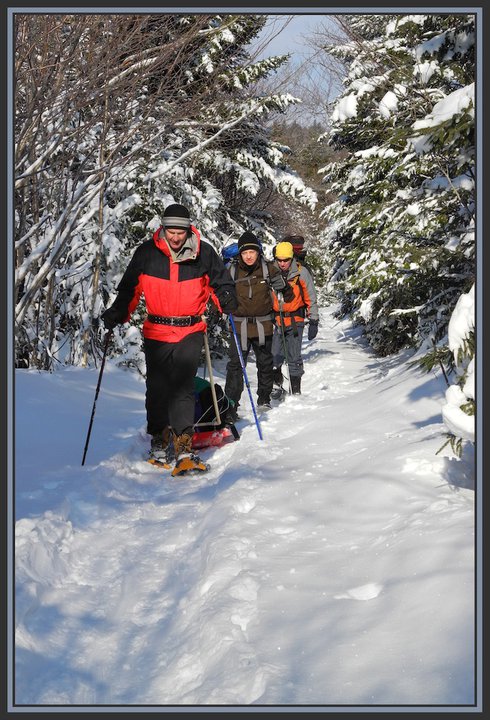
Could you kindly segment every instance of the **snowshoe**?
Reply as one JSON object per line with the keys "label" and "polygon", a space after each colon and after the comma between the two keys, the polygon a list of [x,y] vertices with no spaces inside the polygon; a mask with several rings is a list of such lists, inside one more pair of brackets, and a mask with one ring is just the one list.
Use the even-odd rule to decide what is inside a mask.
{"label": "snowshoe", "polygon": [[192,454],[188,455],[187,454],[180,457],[177,461],[172,471],[172,477],[199,472],[204,472],[210,469],[210,466],[201,460],[198,455]]}
{"label": "snowshoe", "polygon": [[163,460],[159,460],[150,456],[150,457],[147,458],[147,462],[154,466],[163,468],[164,469],[170,469],[172,465],[169,463]]}

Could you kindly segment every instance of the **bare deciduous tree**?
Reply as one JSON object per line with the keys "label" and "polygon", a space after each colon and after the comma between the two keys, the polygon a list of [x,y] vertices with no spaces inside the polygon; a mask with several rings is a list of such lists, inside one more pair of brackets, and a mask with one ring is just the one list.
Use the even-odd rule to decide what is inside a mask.
{"label": "bare deciduous tree", "polygon": [[[53,349],[61,336],[77,338],[77,349],[70,338],[70,360],[80,362],[80,345],[86,360],[91,347],[91,322],[103,296],[111,223],[156,191],[167,195],[194,171],[204,178],[222,173],[223,158],[232,177],[235,167],[242,183],[249,163],[258,169],[258,177],[270,171],[273,164],[257,120],[272,110],[282,111],[292,100],[276,93],[266,97],[255,92],[254,81],[280,64],[276,59],[252,65],[245,48],[263,22],[260,16],[148,14],[20,14],[15,15],[15,315],[19,356],[25,350],[31,364],[48,368],[53,361]],[[138,183],[134,198],[128,197],[128,188]],[[260,148],[258,159],[252,150],[254,143]]]}
{"label": "bare deciduous tree", "polygon": [[[103,225],[101,210],[109,176],[113,179],[132,162],[154,151],[159,136],[171,137],[172,131],[199,118],[206,103],[216,102],[220,91],[219,82],[209,83],[209,74],[202,61],[203,45],[226,30],[228,19],[211,23],[211,15],[98,15],[18,14],[15,19],[15,177],[16,211],[15,254],[16,265],[15,298],[17,328],[27,341],[33,337],[48,336],[54,313],[55,294],[50,290],[59,261],[70,251],[69,244],[74,235],[96,215],[99,223],[99,247],[102,241]],[[251,105],[231,115],[228,124],[211,124],[206,142],[210,142],[254,111]],[[173,165],[203,147],[203,138],[199,137],[194,148],[190,145],[179,155],[177,137]],[[102,254],[97,252],[92,262],[93,288],[97,287]],[[213,77],[219,78],[219,67],[214,69]],[[37,302],[42,291],[43,303]],[[93,294],[88,309],[93,308]]]}

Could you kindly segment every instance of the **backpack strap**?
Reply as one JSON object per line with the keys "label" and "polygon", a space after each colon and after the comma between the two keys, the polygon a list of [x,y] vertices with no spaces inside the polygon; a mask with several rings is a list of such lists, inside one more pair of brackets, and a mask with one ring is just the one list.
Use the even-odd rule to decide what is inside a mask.
{"label": "backpack strap", "polygon": [[265,330],[263,324],[265,321],[274,321],[274,317],[273,313],[262,316],[245,317],[233,315],[235,323],[240,324],[240,329],[241,345],[243,350],[247,350],[248,335],[247,328],[247,324],[250,323],[256,324],[258,333],[259,345],[265,345]]}
{"label": "backpack strap", "polygon": [[263,276],[264,279],[268,284],[270,275],[269,272],[268,264],[263,255],[261,255],[261,257]]}
{"label": "backpack strap", "polygon": [[[264,280],[268,283],[270,277],[268,265],[263,255],[261,255],[261,260],[263,276]],[[238,261],[237,259],[233,259],[229,265],[229,271],[233,280],[235,280],[236,272]]]}

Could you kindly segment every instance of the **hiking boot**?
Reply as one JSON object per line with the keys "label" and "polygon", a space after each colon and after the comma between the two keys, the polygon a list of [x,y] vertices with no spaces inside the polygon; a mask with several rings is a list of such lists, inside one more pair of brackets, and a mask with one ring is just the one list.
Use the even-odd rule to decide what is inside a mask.
{"label": "hiking boot", "polygon": [[169,469],[174,458],[174,450],[173,445],[171,442],[171,432],[170,427],[167,426],[164,430],[153,434],[151,440],[151,445],[148,459],[150,463],[160,465]]}
{"label": "hiking boot", "polygon": [[257,404],[258,408],[266,409],[270,409],[271,405],[270,398],[265,396],[263,396],[258,398],[258,400]]}
{"label": "hiking boot", "polygon": [[295,376],[291,377],[291,382],[292,394],[301,394],[301,377],[293,377]]}
{"label": "hiking boot", "polygon": [[185,432],[180,435],[174,435],[173,441],[176,461],[175,466],[172,471],[172,476],[180,475],[193,472],[202,472],[208,470],[209,466],[203,462],[198,455],[192,452],[192,435]]}
{"label": "hiking boot", "polygon": [[280,366],[276,368],[273,368],[273,381],[274,385],[281,387],[282,387],[283,383],[283,377],[281,368]]}
{"label": "hiking boot", "polygon": [[192,433],[183,431],[185,432],[179,435],[173,434],[173,443],[175,454],[175,458],[178,460],[181,456],[188,455],[192,454]]}

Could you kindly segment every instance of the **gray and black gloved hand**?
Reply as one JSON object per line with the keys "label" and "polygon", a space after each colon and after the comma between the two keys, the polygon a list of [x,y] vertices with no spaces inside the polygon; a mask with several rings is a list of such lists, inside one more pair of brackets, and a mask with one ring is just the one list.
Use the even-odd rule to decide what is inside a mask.
{"label": "gray and black gloved hand", "polygon": [[286,286],[286,281],[281,273],[278,273],[270,277],[269,282],[270,287],[277,293],[283,291]]}
{"label": "gray and black gloved hand", "polygon": [[317,336],[318,330],[319,320],[315,319],[310,319],[309,321],[308,332],[308,340],[312,340]]}

